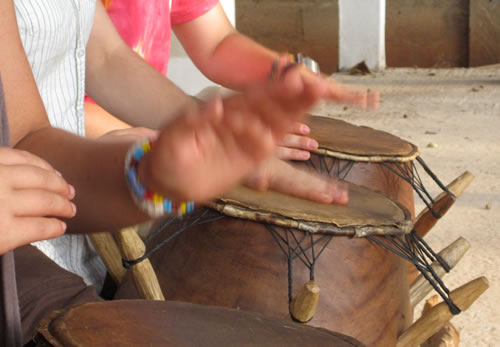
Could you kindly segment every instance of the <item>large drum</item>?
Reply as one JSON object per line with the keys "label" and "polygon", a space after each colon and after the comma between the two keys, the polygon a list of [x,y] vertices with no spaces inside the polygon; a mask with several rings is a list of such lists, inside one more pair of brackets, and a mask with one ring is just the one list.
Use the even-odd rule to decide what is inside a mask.
{"label": "large drum", "polygon": [[[390,346],[396,343],[397,338],[412,321],[408,298],[407,265],[401,258],[365,238],[377,235],[405,235],[412,229],[411,215],[405,207],[381,194],[350,183],[349,188],[350,198],[348,206],[325,205],[299,199],[272,192],[260,193],[241,187],[214,203],[213,210],[200,210],[180,221],[172,222],[155,242],[159,243],[177,235],[151,258],[166,299],[227,307],[260,313],[277,318],[292,318],[351,336],[370,346]],[[136,298],[132,281],[126,281],[118,291],[117,298]]]}
{"label": "large drum", "polygon": [[174,302],[157,302],[137,300],[93,303],[86,304],[55,313],[43,321],[38,329],[38,334],[35,338],[37,346],[75,346],[88,347],[143,346],[208,347],[231,346],[267,346],[271,347],[282,346],[331,346],[344,347],[363,346],[358,341],[345,335],[274,319],[257,314],[215,307],[211,307]]}

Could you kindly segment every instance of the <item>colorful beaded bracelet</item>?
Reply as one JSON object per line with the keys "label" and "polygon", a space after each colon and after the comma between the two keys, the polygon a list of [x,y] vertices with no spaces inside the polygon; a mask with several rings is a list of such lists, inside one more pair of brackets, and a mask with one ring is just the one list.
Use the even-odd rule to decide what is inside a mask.
{"label": "colorful beaded bracelet", "polygon": [[142,211],[154,218],[160,217],[167,213],[181,216],[194,210],[194,202],[184,202],[177,204],[167,199],[161,195],[150,191],[138,180],[138,164],[145,154],[150,151],[154,143],[148,139],[142,139],[132,145],[127,154],[125,160],[125,177],[129,187],[133,200]]}

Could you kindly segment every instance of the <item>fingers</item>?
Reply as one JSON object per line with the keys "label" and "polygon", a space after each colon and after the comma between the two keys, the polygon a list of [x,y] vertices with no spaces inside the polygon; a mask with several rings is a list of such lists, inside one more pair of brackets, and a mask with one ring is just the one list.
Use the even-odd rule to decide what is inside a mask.
{"label": "fingers", "polygon": [[17,232],[11,237],[13,245],[11,249],[34,242],[59,237],[66,231],[66,223],[55,218],[31,217],[23,217],[21,218],[16,218],[15,223]]}
{"label": "fingers", "polygon": [[290,160],[301,161],[308,160],[310,157],[310,153],[311,152],[298,149],[280,146],[278,146],[276,150],[276,155],[279,159],[284,160]]}
{"label": "fingers", "polygon": [[313,139],[306,136],[302,136],[290,134],[286,134],[278,143],[280,146],[293,148],[311,151],[317,150],[319,145],[317,141]]}
{"label": "fingers", "polygon": [[306,199],[328,204],[332,203],[345,205],[348,201],[348,194],[347,185],[343,182],[329,178],[320,177],[315,173],[303,170],[286,163],[282,163],[280,168],[272,170],[269,175],[269,189],[275,190],[287,194],[293,195],[300,198]]}
{"label": "fingers", "polygon": [[364,109],[368,108],[373,109],[377,109],[379,106],[380,96],[378,92],[374,92],[369,90],[365,91],[360,91],[352,90],[347,87],[340,84],[330,79],[329,82],[328,98],[338,103],[345,103],[359,106]]}
{"label": "fingers", "polygon": [[310,133],[310,129],[308,125],[305,124],[300,122],[296,122],[290,130],[290,133],[298,135],[307,135]]}
{"label": "fingers", "polygon": [[12,198],[12,213],[18,217],[34,217],[51,216],[65,218],[71,218],[75,216],[76,212],[76,206],[70,201],[62,195],[44,190],[31,189],[29,190],[18,190]]}
{"label": "fingers", "polygon": [[48,170],[54,171],[51,165],[44,160],[28,152],[21,150],[0,147],[0,164],[7,165],[33,165],[43,169]]}
{"label": "fingers", "polygon": [[63,195],[68,199],[73,199],[75,195],[75,191],[73,187],[66,182],[59,174],[52,170],[47,170],[36,166],[26,165],[17,165],[13,166],[6,166],[3,168],[3,172],[11,184],[11,188],[16,190],[31,189],[35,189],[44,190]]}

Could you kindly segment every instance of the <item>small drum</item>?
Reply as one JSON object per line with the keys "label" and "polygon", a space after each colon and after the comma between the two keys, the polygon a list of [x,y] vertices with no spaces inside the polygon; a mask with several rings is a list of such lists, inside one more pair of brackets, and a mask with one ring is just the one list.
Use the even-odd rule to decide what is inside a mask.
{"label": "small drum", "polygon": [[55,312],[47,319],[42,321],[35,339],[37,346],[100,346],[165,346],[188,347],[251,346],[312,346],[335,346],[342,347],[363,346],[358,341],[347,336],[322,329],[314,328],[274,319],[258,314],[227,309],[174,302],[166,302],[132,300],[128,301],[116,301],[85,304],[59,312]]}
{"label": "small drum", "polygon": [[[242,187],[227,194],[213,206],[220,214],[208,209],[198,211],[179,221],[167,220],[171,224],[165,233],[166,223],[157,231],[163,240],[171,240],[161,251],[154,254],[151,260],[166,299],[241,309],[283,319],[290,316],[303,322],[310,321],[311,325],[347,334],[370,346],[384,346],[395,345],[398,336],[412,321],[409,304],[406,262],[399,257],[365,238],[370,235],[405,235],[412,229],[411,215],[407,209],[381,194],[350,183],[349,188],[350,200],[347,206],[320,204],[272,192],[261,193]],[[132,281],[127,280],[118,291],[117,298],[130,298],[135,296]],[[157,246],[151,243],[148,248],[153,249]]]}
{"label": "small drum", "polygon": [[323,173],[382,192],[391,199],[402,204],[414,215],[414,204],[413,193],[419,196],[424,203],[431,211],[435,218],[440,218],[439,213],[432,208],[433,199],[424,185],[424,181],[430,181],[422,178],[418,166],[423,169],[430,179],[442,190],[450,194],[448,190],[430,169],[419,155],[418,147],[394,135],[364,126],[357,126],[341,120],[316,116],[312,116],[308,123],[311,129],[310,136],[318,141],[319,147],[317,151],[311,155],[311,159],[306,163],[318,172]]}

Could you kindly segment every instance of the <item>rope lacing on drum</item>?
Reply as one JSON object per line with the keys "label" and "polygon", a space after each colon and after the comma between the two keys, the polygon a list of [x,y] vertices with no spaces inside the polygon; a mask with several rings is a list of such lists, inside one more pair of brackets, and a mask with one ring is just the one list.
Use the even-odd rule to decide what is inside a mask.
{"label": "rope lacing on drum", "polygon": [[418,270],[448,305],[452,314],[458,314],[462,311],[454,304],[449,296],[450,292],[444,283],[431,266],[431,263],[437,260],[447,273],[450,271],[450,267],[444,259],[434,252],[431,248],[418,234],[415,230],[413,230],[403,237],[386,235],[384,238],[387,242],[382,241],[379,237],[372,236],[368,236],[369,239],[404,259],[414,264]]}
{"label": "rope lacing on drum", "polygon": [[[271,225],[265,224],[266,228],[271,234],[287,259],[288,265],[288,293],[289,303],[291,303],[293,299],[293,262],[297,257],[309,270],[310,276],[309,280],[314,280],[315,276],[315,266],[318,258],[326,248],[332,239],[334,235],[317,235],[310,233],[306,233],[298,231],[303,236],[299,239],[293,229],[285,228],[278,228],[283,231],[283,236],[276,228]],[[322,243],[318,252],[317,253],[314,247]],[[309,240],[310,244],[306,246],[303,242]],[[308,251],[310,251],[310,256],[308,255]]]}
{"label": "rope lacing on drum", "polygon": [[144,242],[146,245],[160,235],[168,227],[176,224],[180,224],[180,227],[173,233],[164,240],[140,257],[133,260],[127,260],[122,258],[122,263],[125,268],[128,269],[134,265],[148,258],[158,251],[162,247],[186,230],[194,226],[205,224],[218,220],[224,217],[224,216],[213,211],[208,209],[199,209],[198,211],[183,218],[175,217],[169,218],[158,228],[147,236]]}
{"label": "rope lacing on drum", "polygon": [[311,159],[307,161],[308,165],[312,166],[312,168],[318,172],[322,172],[326,171],[329,175],[333,175],[341,179],[345,179],[356,162],[350,161],[344,162],[343,166],[341,165],[341,161],[337,159],[332,157],[327,157],[333,162],[329,165],[326,160],[324,156],[318,156],[319,162],[319,169],[316,165]]}
{"label": "rope lacing on drum", "polygon": [[[394,162],[381,162],[380,164],[387,168],[392,172],[410,184],[421,199],[437,220],[442,216],[435,210],[433,208],[434,201],[430,194],[424,185],[416,166],[413,162],[406,162],[402,163]],[[424,170],[441,189],[448,194],[452,195],[447,188],[430,169],[420,157],[416,157],[417,162],[421,165]]]}

